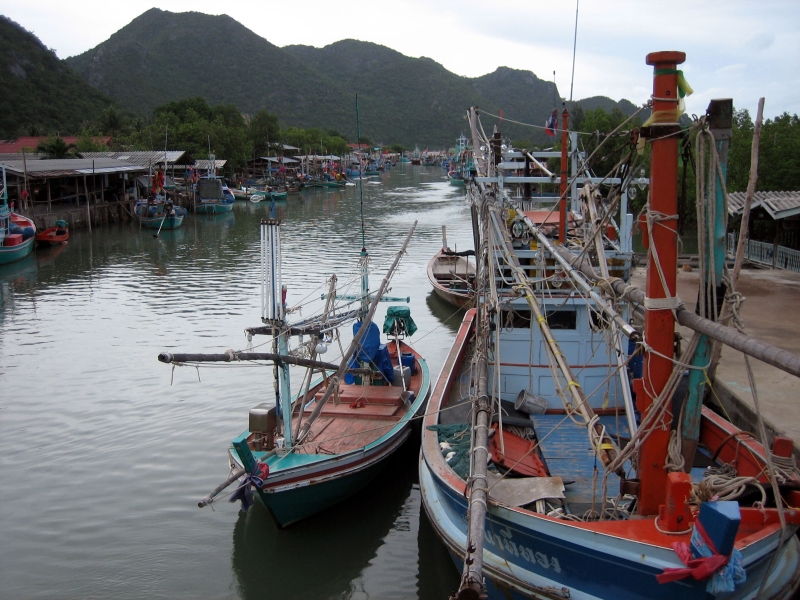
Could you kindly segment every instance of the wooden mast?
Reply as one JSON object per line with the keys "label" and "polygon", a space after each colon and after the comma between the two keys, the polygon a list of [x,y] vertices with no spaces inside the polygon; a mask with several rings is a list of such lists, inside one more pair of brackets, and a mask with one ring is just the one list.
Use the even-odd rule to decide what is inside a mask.
{"label": "wooden mast", "polygon": [[[649,210],[650,232],[646,286],[644,340],[650,350],[645,354],[644,375],[641,386],[637,386],[637,406],[644,417],[665,387],[673,366],[675,320],[670,302],[663,299],[676,297],[677,255],[677,180],[678,137],[673,134],[677,131],[676,114],[679,101],[677,65],[685,62],[685,53],[672,51],[649,53],[645,62],[654,67],[653,95],[652,158]],[[664,416],[654,423],[652,433],[641,443],[638,472],[641,482],[638,511],[642,515],[658,515],[659,505],[665,502],[667,472],[664,467],[670,434],[671,414],[666,410]]]}

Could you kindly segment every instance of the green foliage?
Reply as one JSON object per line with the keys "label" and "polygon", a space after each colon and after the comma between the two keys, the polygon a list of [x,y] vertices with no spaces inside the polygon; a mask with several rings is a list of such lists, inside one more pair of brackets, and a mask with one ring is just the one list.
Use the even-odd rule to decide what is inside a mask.
{"label": "green foliage", "polygon": [[0,95],[0,138],[15,138],[20,135],[44,135],[51,133],[71,134],[80,131],[84,122],[96,118],[112,101],[75,74],[32,34],[8,18],[0,15],[0,70],[3,74],[3,91]]}
{"label": "green foliage", "polygon": [[36,147],[34,151],[44,154],[47,159],[59,159],[82,158],[82,155],[78,152],[78,148],[76,144],[67,144],[59,135],[40,142]]}

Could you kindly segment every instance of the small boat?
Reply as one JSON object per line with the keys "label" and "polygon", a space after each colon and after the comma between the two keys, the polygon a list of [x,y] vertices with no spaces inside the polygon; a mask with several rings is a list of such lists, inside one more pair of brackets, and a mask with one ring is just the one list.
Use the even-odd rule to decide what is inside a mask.
{"label": "small boat", "polygon": [[69,237],[68,225],[66,221],[60,219],[56,222],[56,226],[48,228],[41,232],[36,234],[35,239],[38,244],[57,245],[67,241]]}
{"label": "small boat", "polygon": [[475,294],[475,280],[476,272],[475,265],[468,258],[451,252],[447,249],[440,249],[429,262],[427,268],[428,278],[432,285],[434,293],[442,299],[456,307],[463,308],[473,303]]}
{"label": "small boat", "polygon": [[459,172],[455,171],[450,171],[447,176],[450,184],[456,186],[464,186],[465,182],[464,178]]}
{"label": "small boat", "polygon": [[34,247],[36,231],[36,226],[32,220],[20,214],[13,212],[9,209],[6,180],[5,166],[2,166],[2,190],[0,190],[0,265],[20,260],[30,255]]}
{"label": "small boat", "polygon": [[399,161],[399,162],[404,163],[410,163],[411,161],[411,159],[405,156],[402,156]]}
{"label": "small boat", "polygon": [[188,211],[184,208],[173,204],[171,200],[162,198],[155,200],[139,200],[134,207],[134,212],[143,227],[150,229],[165,230],[169,230],[178,229],[182,225],[184,218],[188,215]]}
{"label": "small boat", "polygon": [[218,214],[231,212],[235,201],[234,195],[229,192],[229,197],[226,197],[225,192],[226,187],[221,180],[213,177],[199,179],[197,187],[196,198],[194,205],[195,212],[199,214]]}

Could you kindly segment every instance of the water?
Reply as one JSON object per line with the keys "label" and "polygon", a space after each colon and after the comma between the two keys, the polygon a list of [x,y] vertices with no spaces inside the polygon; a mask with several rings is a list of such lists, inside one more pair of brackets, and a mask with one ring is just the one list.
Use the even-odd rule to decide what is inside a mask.
{"label": "water", "polygon": [[[44,251],[0,271],[0,598],[375,598],[443,598],[458,587],[458,573],[426,520],[417,483],[417,446],[407,445],[369,488],[338,507],[282,532],[259,504],[240,515],[237,506],[224,501],[200,510],[195,503],[228,475],[227,449],[232,438],[246,428],[248,408],[272,398],[272,367],[172,368],[155,360],[160,351],[216,352],[247,348],[243,328],[260,324],[259,220],[269,216],[269,204],[237,202],[231,215],[188,217],[182,229],[159,234],[127,224],[74,233],[68,245]],[[448,185],[440,169],[405,165],[363,187],[366,242],[376,271],[371,281],[374,290],[414,220],[420,223],[392,282],[391,296],[411,296],[410,308],[420,330],[410,342],[428,359],[432,376],[438,375],[461,316],[432,296],[424,267],[441,244],[441,225],[446,224],[451,247],[472,248],[469,212],[460,189]],[[288,305],[303,304],[302,317],[318,309],[327,276],[336,272],[342,285],[355,276],[361,244],[359,188],[313,190],[277,205],[277,216],[283,220],[284,277],[289,284]],[[339,351],[335,344],[323,358],[335,362]],[[382,323],[386,305],[380,305],[375,322]]]}

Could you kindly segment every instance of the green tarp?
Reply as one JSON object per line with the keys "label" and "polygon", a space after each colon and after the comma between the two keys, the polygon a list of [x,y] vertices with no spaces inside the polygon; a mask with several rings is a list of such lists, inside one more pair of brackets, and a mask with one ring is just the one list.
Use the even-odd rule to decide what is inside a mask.
{"label": "green tarp", "polygon": [[387,309],[387,313],[384,321],[383,330],[383,334],[391,334],[396,320],[400,321],[402,325],[401,331],[404,331],[406,335],[411,336],[417,331],[417,327],[410,315],[410,308],[403,306],[391,306]]}

